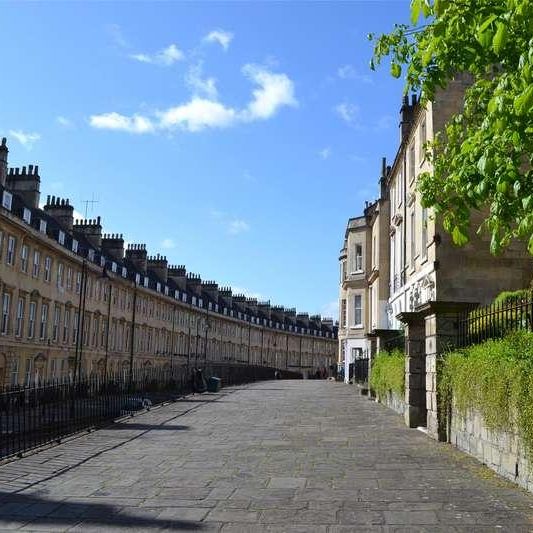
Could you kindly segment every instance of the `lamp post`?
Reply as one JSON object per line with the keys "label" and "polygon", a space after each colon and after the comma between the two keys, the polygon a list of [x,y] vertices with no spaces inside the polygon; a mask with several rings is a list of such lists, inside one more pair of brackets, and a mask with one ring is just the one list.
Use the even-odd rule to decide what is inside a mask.
{"label": "lamp post", "polygon": [[104,383],[106,383],[107,379],[108,360],[109,342],[110,319],[111,311],[112,284],[110,279],[104,266],[103,274],[102,272],[102,277],[109,280],[108,303],[107,315],[106,334],[105,352],[104,363]]}
{"label": "lamp post", "polygon": [[83,347],[83,333],[86,298],[86,287],[87,269],[86,258],[83,257],[80,284],[80,293],[78,309],[77,326],[77,333],[75,353],[74,378],[74,384],[81,376],[81,366]]}
{"label": "lamp post", "polygon": [[204,349],[204,368],[207,364],[207,352],[208,330],[210,329],[209,316],[209,303],[207,302],[206,312],[206,316],[204,326],[205,330]]}
{"label": "lamp post", "polygon": [[128,387],[131,392],[133,381],[133,367],[134,353],[135,331],[136,310],[137,292],[137,279],[134,280],[133,295],[132,323],[131,328],[130,353],[129,370],[129,382]]}

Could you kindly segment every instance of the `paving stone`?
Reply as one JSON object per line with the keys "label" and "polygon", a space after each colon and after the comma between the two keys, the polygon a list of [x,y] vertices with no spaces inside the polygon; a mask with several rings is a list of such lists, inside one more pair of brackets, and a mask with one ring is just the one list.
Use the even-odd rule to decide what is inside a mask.
{"label": "paving stone", "polygon": [[381,532],[386,533],[508,531],[519,533],[533,531],[533,496],[494,475],[487,476],[482,465],[445,444],[434,442],[420,432],[408,429],[397,414],[361,396],[353,387],[329,381],[280,381],[227,389],[212,395],[190,397],[149,412],[0,467],[0,530],[109,532],[164,531],[307,533]]}

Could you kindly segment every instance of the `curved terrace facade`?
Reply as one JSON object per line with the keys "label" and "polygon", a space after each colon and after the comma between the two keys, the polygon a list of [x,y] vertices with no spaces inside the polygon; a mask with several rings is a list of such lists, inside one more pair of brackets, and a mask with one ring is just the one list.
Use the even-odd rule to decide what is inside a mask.
{"label": "curved terrace facade", "polygon": [[67,198],[48,197],[44,206],[40,207],[40,177],[38,167],[7,168],[7,140],[2,139],[0,150],[0,287],[2,313],[0,323],[0,386],[32,383],[49,378],[65,378],[72,374],[75,360],[79,362],[82,375],[125,370],[132,359],[135,366],[194,364],[206,360],[223,361],[286,368],[307,373],[332,364],[335,358],[337,331],[333,321],[253,299],[187,272],[184,266],[169,265],[165,256],[149,256],[145,244],[125,244],[122,234],[102,234],[102,219],[74,220],[74,209]]}

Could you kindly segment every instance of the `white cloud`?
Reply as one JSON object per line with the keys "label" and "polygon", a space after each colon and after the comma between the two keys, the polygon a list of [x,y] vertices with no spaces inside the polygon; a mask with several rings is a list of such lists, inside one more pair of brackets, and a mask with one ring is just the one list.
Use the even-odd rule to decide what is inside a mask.
{"label": "white cloud", "polygon": [[183,60],[185,57],[184,53],[174,44],[170,44],[169,46],[154,54],[139,53],[130,55],[130,58],[140,62],[154,64],[162,66],[172,66],[175,62]]}
{"label": "white cloud", "polygon": [[243,73],[260,88],[253,90],[253,99],[248,105],[242,116],[245,120],[266,119],[274,115],[282,106],[297,106],[298,102],[294,95],[294,85],[291,79],[285,74],[272,73],[271,71],[257,65],[248,64],[243,67]]}
{"label": "white cloud", "polygon": [[174,241],[170,238],[165,238],[161,243],[161,247],[164,249],[172,249],[176,246]]}
{"label": "white cloud", "polygon": [[41,134],[35,133],[25,132],[21,130],[10,130],[9,133],[10,136],[15,138],[19,143],[29,150],[32,148],[34,143],[41,139]]}
{"label": "white cloud", "polygon": [[241,219],[234,219],[228,222],[228,233],[232,235],[237,235],[249,231],[250,227],[248,223]]}
{"label": "white cloud", "polygon": [[128,48],[129,44],[123,35],[122,28],[117,24],[111,24],[107,26],[107,30],[111,37],[115,45],[121,48]]}
{"label": "white cloud", "polygon": [[351,125],[355,125],[357,122],[359,114],[359,108],[357,105],[345,102],[338,104],[335,108],[335,112],[339,115],[342,120]]}
{"label": "white cloud", "polygon": [[91,126],[98,129],[108,129],[118,131],[123,131],[136,134],[147,133],[154,131],[154,126],[150,119],[141,115],[135,115],[131,117],[125,116],[115,112],[111,112],[98,115],[92,115],[89,120]]}
{"label": "white cloud", "polygon": [[177,127],[190,132],[196,132],[208,128],[222,128],[230,126],[237,119],[237,114],[234,109],[225,107],[222,103],[199,97],[193,97],[193,99],[187,103],[157,113],[159,120],[159,127],[166,129],[170,129]]}
{"label": "white cloud", "polygon": [[232,215],[226,212],[215,209],[210,210],[210,216],[214,219],[218,221],[219,225],[225,228],[228,234],[233,235],[237,235],[246,232],[250,230],[250,225],[246,221],[242,219]]}
{"label": "white cloud", "polygon": [[335,320],[333,321],[338,320],[339,314],[339,305],[338,300],[334,300],[324,305],[321,312],[321,316],[325,318],[332,318]]}
{"label": "white cloud", "polygon": [[196,65],[190,67],[185,78],[186,83],[196,96],[204,96],[215,101],[219,95],[216,87],[216,79],[211,77],[207,78],[203,78],[203,65],[201,62]]}
{"label": "white cloud", "polygon": [[56,122],[63,127],[69,129],[74,127],[74,126],[73,122],[69,119],[63,116],[60,116],[56,117]]}
{"label": "white cloud", "polygon": [[373,82],[372,78],[365,74],[361,74],[351,65],[345,65],[337,68],[337,76],[341,79],[345,80],[350,79],[362,82],[363,83],[372,84]]}
{"label": "white cloud", "polygon": [[330,147],[326,147],[319,151],[319,155],[321,159],[325,160],[329,158],[331,155],[332,151]]}
{"label": "white cloud", "polygon": [[292,80],[285,74],[273,73],[263,67],[252,65],[246,65],[243,69],[243,73],[254,83],[259,86],[252,93],[252,98],[245,108],[239,109],[227,106],[214,98],[216,89],[213,79],[202,80],[196,71],[189,83],[211,94],[206,97],[195,94],[189,101],[167,109],[155,111],[152,117],[136,114],[132,116],[127,116],[114,112],[90,116],[90,123],[94,128],[117,130],[138,133],[148,133],[158,130],[166,130],[181,129],[185,131],[196,132],[206,129],[225,128],[240,123],[268,119],[275,115],[282,106],[297,106],[298,103],[294,95],[294,86]]}
{"label": "white cloud", "polygon": [[232,40],[235,35],[231,32],[220,29],[212,31],[204,37],[204,42],[217,43],[226,51],[227,51]]}

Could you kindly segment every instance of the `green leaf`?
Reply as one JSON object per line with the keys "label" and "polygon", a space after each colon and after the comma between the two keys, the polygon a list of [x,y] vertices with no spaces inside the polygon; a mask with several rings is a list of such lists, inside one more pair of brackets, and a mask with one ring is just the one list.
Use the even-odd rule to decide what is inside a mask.
{"label": "green leaf", "polygon": [[532,256],[533,254],[533,235],[530,236],[528,243],[528,251]]}
{"label": "green leaf", "polygon": [[492,14],[479,26],[478,30],[479,32],[483,32],[498,18],[497,15],[493,14]]}
{"label": "green leaf", "polygon": [[391,75],[396,78],[399,78],[401,75],[402,70],[400,65],[396,63],[392,63],[391,66]]}
{"label": "green leaf", "polygon": [[452,238],[454,243],[459,246],[463,246],[468,243],[469,240],[467,235],[463,233],[459,227],[455,226],[453,229],[452,234]]}
{"label": "green leaf", "polygon": [[501,22],[497,22],[497,30],[494,36],[492,43],[492,47],[495,53],[499,55],[505,45],[507,41],[508,33],[506,24]]}
{"label": "green leaf", "polygon": [[477,39],[483,48],[487,49],[491,46],[492,42],[493,33],[489,30],[484,30],[486,31],[478,31],[477,35]]}
{"label": "green leaf", "polygon": [[421,2],[422,4],[422,0],[412,0],[411,3],[411,21],[413,25],[416,25],[420,16],[421,9],[422,7]]}
{"label": "green leaf", "polygon": [[529,110],[533,105],[533,85],[530,86],[517,97],[514,101],[513,106],[516,113],[520,116],[526,115]]}

